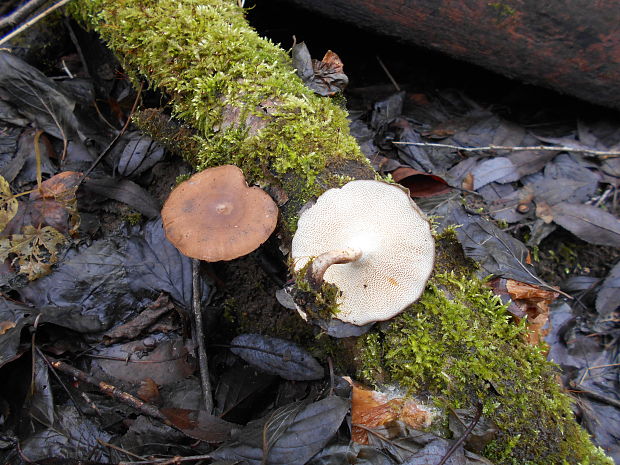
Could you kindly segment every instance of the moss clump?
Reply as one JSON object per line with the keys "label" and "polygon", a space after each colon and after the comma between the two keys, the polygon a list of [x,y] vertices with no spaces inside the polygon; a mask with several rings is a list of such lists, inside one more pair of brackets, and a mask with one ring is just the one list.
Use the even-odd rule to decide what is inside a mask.
{"label": "moss clump", "polygon": [[[338,312],[338,306],[337,299],[342,293],[336,285],[323,281],[320,288],[316,289],[308,282],[307,277],[308,271],[313,262],[312,258],[307,264],[294,274],[295,285],[293,298],[297,304],[303,309],[310,320],[314,320],[319,319],[328,320],[334,317]],[[288,269],[293,269],[292,264]]]}
{"label": "moss clump", "polygon": [[586,432],[576,424],[571,410],[569,397],[562,393],[556,379],[557,367],[545,359],[544,348],[531,346],[524,342],[525,326],[514,324],[501,301],[479,280],[470,276],[444,272],[433,276],[421,299],[391,322],[386,329],[370,333],[363,338],[361,375],[369,382],[378,378],[396,382],[415,392],[428,392],[440,407],[460,408],[482,403],[484,415],[495,423],[499,430],[496,438],[486,449],[486,456],[498,464],[571,464],[586,463],[609,464],[613,463],[601,451],[592,445]]}
{"label": "moss clump", "polygon": [[[150,85],[166,91],[171,99],[174,116],[181,118],[199,131],[194,137],[198,149],[184,154],[197,169],[229,163],[240,166],[249,182],[269,184],[280,182],[295,207],[301,205],[330,186],[332,180],[326,166],[336,166],[345,160],[352,160],[370,175],[373,171],[349,131],[346,111],[328,99],[318,97],[298,78],[287,53],[267,39],[260,38],[246,22],[243,10],[230,0],[90,0],[78,2],[73,8],[74,14],[95,28],[119,56],[126,70],[146,76]],[[296,208],[284,209],[284,215],[296,215]],[[283,179],[295,179],[289,185]],[[289,226],[295,222],[284,221]]]}

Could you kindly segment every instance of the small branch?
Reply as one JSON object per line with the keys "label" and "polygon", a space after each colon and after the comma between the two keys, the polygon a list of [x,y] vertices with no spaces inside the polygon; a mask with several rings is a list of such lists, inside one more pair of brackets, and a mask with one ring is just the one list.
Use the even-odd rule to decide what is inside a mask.
{"label": "small branch", "polygon": [[0,20],[0,31],[13,26],[18,23],[27,17],[27,16],[38,8],[45,4],[49,0],[31,0]]}
{"label": "small branch", "polygon": [[596,401],[618,408],[620,408],[620,400],[615,399],[601,395],[592,391],[586,389],[578,383],[571,382],[571,386],[575,389],[570,392],[575,395],[582,395]]}
{"label": "small branch", "polygon": [[3,37],[0,41],[0,46],[4,45],[8,41],[28,28],[54,11],[64,5],[70,2],[72,0],[61,0],[59,1],[31,19],[10,33]]}
{"label": "small branch", "polygon": [[151,464],[156,465],[170,465],[189,461],[208,460],[213,458],[209,455],[198,455],[196,456],[192,456],[182,457],[176,456],[171,458],[157,459],[150,460],[146,461],[126,462],[122,461],[117,464],[119,465],[147,465]]}
{"label": "small branch", "polygon": [[379,56],[376,56],[377,59],[379,64],[398,93],[402,90],[398,84],[388,69]]}
{"label": "small branch", "polygon": [[199,268],[200,260],[196,259],[192,259],[192,286],[193,290],[192,303],[192,307],[194,318],[194,333],[197,344],[200,376],[204,403],[206,412],[211,414],[213,410],[213,404],[212,393],[209,376],[208,361],[206,353],[205,342],[203,327],[201,302],[200,281]]}
{"label": "small branch", "polygon": [[548,151],[580,152],[589,154],[599,156],[603,159],[620,157],[620,151],[607,151],[593,150],[582,148],[577,148],[562,146],[504,146],[494,145],[475,147],[465,147],[448,144],[421,142],[392,142],[396,145],[409,145],[425,147],[448,148],[463,151],[486,151],[495,150],[518,151],[523,151],[528,150],[533,151],[537,150]]}
{"label": "small branch", "polygon": [[86,172],[83,175],[78,186],[84,182],[87,177],[104,157],[112,148],[115,144],[126,131],[131,121],[132,117],[136,110],[140,98],[144,83],[140,83],[140,87],[137,91],[137,95],[127,119],[124,125],[115,137],[101,153],[93,162]]}
{"label": "small branch", "polygon": [[179,429],[171,423],[155,406],[144,402],[136,397],[112,385],[98,379],[74,367],[51,357],[45,354],[44,358],[49,365],[56,369],[72,376],[84,382],[98,387],[102,392],[119,401],[134,408],[143,414],[161,421],[167,425],[176,429]]}
{"label": "small branch", "polygon": [[450,457],[465,440],[473,430],[477,424],[481,417],[483,408],[482,409],[482,404],[479,403],[477,407],[476,415],[471,423],[463,433],[461,437],[452,445],[441,460],[437,465],[444,465]]}

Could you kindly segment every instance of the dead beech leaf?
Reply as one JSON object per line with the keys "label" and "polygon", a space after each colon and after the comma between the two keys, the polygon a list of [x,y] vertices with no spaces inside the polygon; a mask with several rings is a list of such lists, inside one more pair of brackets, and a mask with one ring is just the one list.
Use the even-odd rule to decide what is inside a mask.
{"label": "dead beech leaf", "polygon": [[422,407],[411,398],[396,397],[380,392],[366,389],[351,381],[352,385],[352,401],[351,410],[352,432],[352,440],[360,444],[368,444],[368,432],[362,427],[371,428],[385,425],[397,421],[401,421],[415,429],[421,429],[430,425],[432,418],[431,413]]}
{"label": "dead beech leaf", "polygon": [[407,167],[400,167],[391,172],[393,179],[403,186],[410,190],[410,197],[429,197],[442,194],[453,190],[441,177],[423,172]]}
{"label": "dead beech leaf", "polygon": [[551,223],[553,220],[553,213],[550,206],[544,201],[540,201],[536,203],[536,216],[541,219],[547,224]]}
{"label": "dead beech leaf", "polygon": [[0,335],[4,334],[9,330],[15,327],[16,323],[12,321],[0,321]]}
{"label": "dead beech leaf", "polygon": [[65,236],[50,226],[46,226],[42,228],[37,228],[29,225],[24,227],[22,234],[16,234],[0,239],[0,261],[10,260],[10,264],[18,269],[18,272],[26,275],[29,280],[33,280],[46,275],[51,271],[51,266],[58,261],[58,251],[66,241]]}
{"label": "dead beech leaf", "polygon": [[158,386],[152,378],[147,378],[141,381],[140,386],[136,395],[142,400],[153,404],[157,404],[161,400]]}
{"label": "dead beech leaf", "polygon": [[232,430],[239,426],[233,423],[227,422],[202,410],[198,411],[185,409],[173,408],[161,408],[161,413],[176,427],[188,436],[210,443],[218,443],[223,442],[228,439]]}
{"label": "dead beech leaf", "polygon": [[528,329],[527,342],[533,345],[538,345],[549,332],[549,328],[545,328],[549,319],[549,308],[551,303],[558,297],[559,293],[543,289],[535,285],[524,283],[510,279],[507,279],[505,283],[506,289],[512,300],[526,315]]}
{"label": "dead beech leaf", "polygon": [[0,175],[0,231],[2,231],[15,215],[18,209],[18,203],[11,192],[9,183]]}
{"label": "dead beech leaf", "polygon": [[74,200],[76,191],[83,177],[82,172],[66,171],[58,174],[48,179],[41,184],[40,190],[34,192],[30,197],[34,199],[41,198],[52,198],[59,201],[70,201]]}
{"label": "dead beech leaf", "polygon": [[33,226],[38,228],[49,226],[63,234],[72,235],[76,233],[80,223],[80,219],[77,209],[77,202],[76,193],[82,173],[70,172],[63,172],[43,182],[40,188],[31,193],[28,199],[20,199],[18,203],[18,210],[3,232],[4,237],[21,233],[26,226]]}
{"label": "dead beech leaf", "polygon": [[309,88],[319,95],[324,96],[332,96],[342,91],[348,85],[348,78],[343,71],[343,64],[338,55],[330,50],[328,50],[322,60],[313,60],[304,42],[302,42],[293,46],[292,53],[292,57],[293,65],[296,69],[299,76]]}
{"label": "dead beech leaf", "polygon": [[471,172],[465,175],[462,182],[462,188],[469,191],[473,191],[474,185],[474,178]]}

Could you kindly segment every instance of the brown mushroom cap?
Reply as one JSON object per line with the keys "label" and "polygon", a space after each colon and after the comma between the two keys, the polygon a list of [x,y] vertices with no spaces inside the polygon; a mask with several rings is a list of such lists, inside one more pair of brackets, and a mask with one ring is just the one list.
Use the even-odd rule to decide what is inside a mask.
{"label": "brown mushroom cap", "polygon": [[211,262],[223,260],[230,260],[250,253],[266,241],[276,227],[278,212],[278,207],[268,194],[257,187],[248,187],[242,172],[237,166],[225,165],[204,170],[177,186],[166,201],[161,212],[163,225],[167,239],[186,256]]}

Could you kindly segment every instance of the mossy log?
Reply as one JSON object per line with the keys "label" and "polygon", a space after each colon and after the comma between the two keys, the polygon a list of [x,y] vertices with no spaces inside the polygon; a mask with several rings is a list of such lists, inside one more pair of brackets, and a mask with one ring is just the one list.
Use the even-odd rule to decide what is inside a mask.
{"label": "mossy log", "polygon": [[[93,27],[114,50],[129,73],[168,94],[174,114],[196,129],[186,142],[187,130],[177,135],[164,131],[159,136],[176,146],[197,169],[228,163],[240,166],[251,183],[257,183],[280,196],[283,220],[280,231],[293,233],[299,209],[312,197],[352,179],[374,178],[376,174],[349,133],[346,111],[334,102],[314,95],[298,78],[287,53],[269,41],[259,37],[246,22],[243,10],[232,0],[83,0],[72,5],[74,15]],[[482,403],[485,415],[501,429],[495,441],[486,447],[486,455],[497,463],[533,463],[544,464],[611,463],[574,421],[568,398],[555,382],[555,367],[546,361],[541,349],[523,343],[524,326],[511,323],[503,305],[477,280],[472,278],[473,266],[455,262],[460,247],[451,236],[438,237],[437,269],[422,298],[387,327],[360,338],[361,375],[376,383],[379,377],[399,382],[405,387],[430,393],[443,406],[460,407]],[[281,234],[286,243],[291,234]]]}

